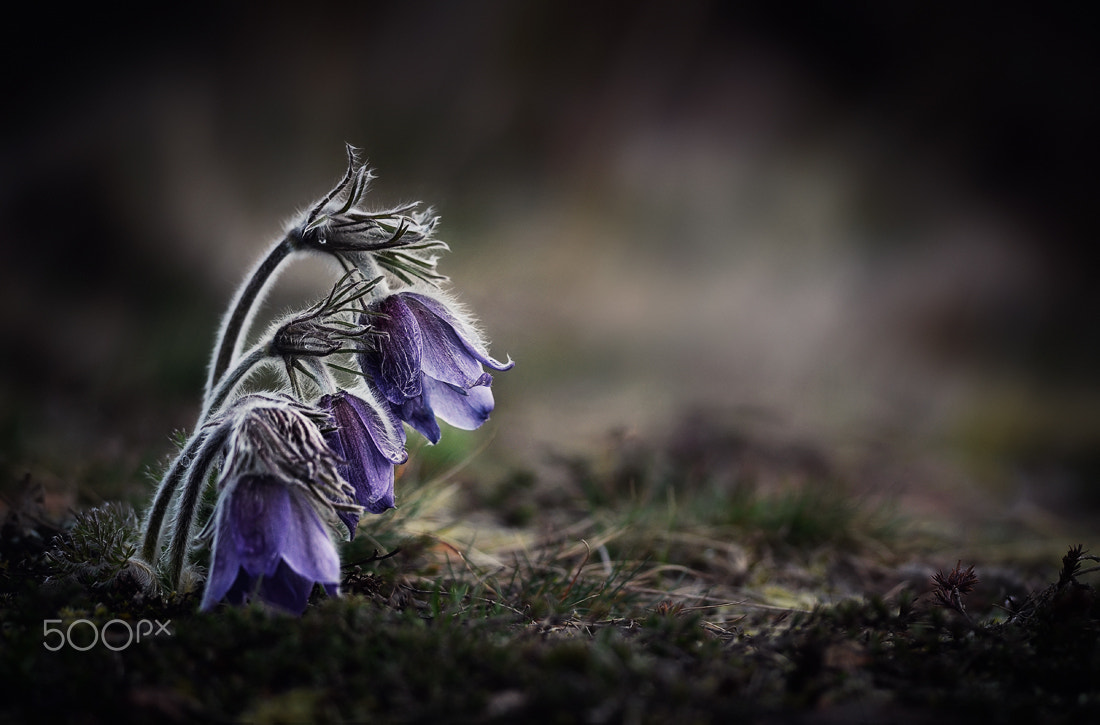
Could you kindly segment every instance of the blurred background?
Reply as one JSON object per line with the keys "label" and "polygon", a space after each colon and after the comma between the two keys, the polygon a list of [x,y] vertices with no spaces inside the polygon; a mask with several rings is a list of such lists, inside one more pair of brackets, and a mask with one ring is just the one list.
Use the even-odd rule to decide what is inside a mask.
{"label": "blurred background", "polygon": [[[503,466],[533,466],[552,452],[595,451],[612,431],[650,441],[705,425],[747,430],[753,439],[805,444],[898,495],[931,507],[963,505],[1067,520],[1100,512],[1100,402],[1094,216],[1097,74],[1093,27],[1069,10],[999,8],[989,13],[907,2],[733,7],[725,2],[379,2],[258,9],[241,4],[148,10],[112,17],[89,8],[55,16],[41,10],[6,47],[0,173],[0,340],[0,471],[5,491],[31,476],[71,505],[147,485],[144,472],[172,452],[170,434],[193,424],[215,326],[239,279],[294,214],[326,191],[344,173],[344,142],[358,146],[379,175],[372,194],[378,207],[421,198],[443,215],[439,236],[453,247],[440,266],[490,334],[493,354],[518,361],[494,382],[498,403],[486,458]],[[321,293],[331,270],[309,259],[289,268],[267,306],[274,313]]]}

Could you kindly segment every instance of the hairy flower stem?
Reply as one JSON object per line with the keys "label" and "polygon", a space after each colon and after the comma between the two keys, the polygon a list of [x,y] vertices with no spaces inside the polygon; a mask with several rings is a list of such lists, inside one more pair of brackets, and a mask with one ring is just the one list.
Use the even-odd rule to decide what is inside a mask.
{"label": "hairy flower stem", "polygon": [[227,374],[207,401],[190,438],[184,448],[172,463],[160,483],[144,527],[142,558],[151,565],[155,565],[159,551],[159,542],[163,521],[175,493],[178,489],[187,470],[193,467],[192,460],[207,437],[202,428],[212,413],[217,411],[235,388],[257,364],[270,354],[268,343],[261,343],[253,348],[235,368]]}
{"label": "hairy flower stem", "polygon": [[270,342],[266,341],[253,347],[247,355],[227,374],[220,379],[216,389],[206,395],[203,411],[200,415],[196,430],[207,420],[212,413],[216,413],[226,401],[234,390],[252,370],[260,362],[271,355]]}
{"label": "hairy flower stem", "polygon": [[188,441],[184,448],[175,459],[162,479],[154,498],[153,503],[145,523],[141,555],[145,562],[155,567],[158,558],[160,534],[164,518],[167,512],[174,494],[194,455],[205,438],[205,433],[198,427]]}
{"label": "hairy flower stem", "polygon": [[193,464],[189,467],[176,511],[173,530],[168,550],[168,565],[167,574],[170,585],[174,587],[178,585],[186,558],[199,497],[209,469],[225,440],[227,433],[222,429],[207,437],[199,448]]}
{"label": "hairy flower stem", "polygon": [[204,401],[209,401],[217,383],[237,355],[242,344],[241,336],[257,302],[273,274],[287,257],[297,249],[297,243],[293,234],[289,234],[276,244],[254,270],[235,296],[230,312],[220,330],[204,391]]}

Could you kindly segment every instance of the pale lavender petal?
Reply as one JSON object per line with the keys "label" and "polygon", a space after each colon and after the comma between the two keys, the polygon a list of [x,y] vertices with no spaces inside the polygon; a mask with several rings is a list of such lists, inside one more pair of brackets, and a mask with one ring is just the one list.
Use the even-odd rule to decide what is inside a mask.
{"label": "pale lavender petal", "polygon": [[425,396],[430,402],[431,408],[440,419],[457,428],[471,430],[478,428],[489,418],[494,406],[494,401],[491,388],[486,385],[478,385],[465,391],[457,390],[446,383],[424,376]]}
{"label": "pale lavender petal", "polygon": [[282,560],[298,575],[312,582],[332,584],[340,581],[340,560],[331,537],[320,516],[304,495],[294,492],[289,499],[289,534],[281,552]]}
{"label": "pale lavender petal", "polygon": [[[241,571],[240,560],[236,547],[233,543],[233,535],[230,524],[226,522],[224,504],[218,506],[215,513],[217,520],[211,556],[210,570],[200,608],[201,611],[207,611],[234,590]],[[235,604],[241,603],[241,597],[229,597],[231,602]]]}

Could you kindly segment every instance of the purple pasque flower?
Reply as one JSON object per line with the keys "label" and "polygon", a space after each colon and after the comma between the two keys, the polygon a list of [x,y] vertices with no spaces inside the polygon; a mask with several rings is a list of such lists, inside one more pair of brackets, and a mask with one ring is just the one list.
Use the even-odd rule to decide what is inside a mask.
{"label": "purple pasque flower", "polygon": [[380,394],[390,403],[395,414],[435,444],[441,437],[436,417],[460,429],[475,430],[487,420],[494,406],[490,375],[483,370],[482,365],[498,371],[508,370],[515,365],[511,360],[502,363],[489,356],[481,338],[472,325],[464,321],[457,310],[434,297],[419,293],[407,291],[389,295],[372,303],[364,321],[369,321],[377,334],[365,338],[358,357],[361,368],[372,380]]}
{"label": "purple pasque flower", "polygon": [[225,416],[224,462],[218,485],[219,496],[211,522],[213,535],[210,570],[201,607],[205,611],[224,598],[237,605],[254,598],[291,613],[303,613],[314,584],[321,584],[330,595],[338,594],[340,562],[325,518],[340,510],[360,510],[352,499],[355,490],[340,476],[338,460],[325,441],[317,421],[325,419],[323,411],[280,396],[251,395],[239,400]]}
{"label": "purple pasque flower", "polygon": [[216,511],[215,537],[209,575],[201,606],[206,611],[223,599],[238,605],[256,598],[292,614],[303,614],[315,583],[320,583],[331,597],[339,594],[340,560],[327,528],[313,505],[302,491],[271,476],[245,475],[231,482],[222,491]]}
{"label": "purple pasque flower", "polygon": [[[404,448],[405,436],[400,423],[395,424],[381,407],[363,398],[342,390],[333,395],[324,395],[319,402],[319,407],[328,412],[331,418],[332,428],[325,433],[325,439],[333,453],[340,459],[338,468],[343,478],[355,488],[355,501],[367,511],[378,515],[395,506],[394,487],[394,466],[406,462],[408,455]],[[358,511],[337,511],[353,537],[360,517]]]}

